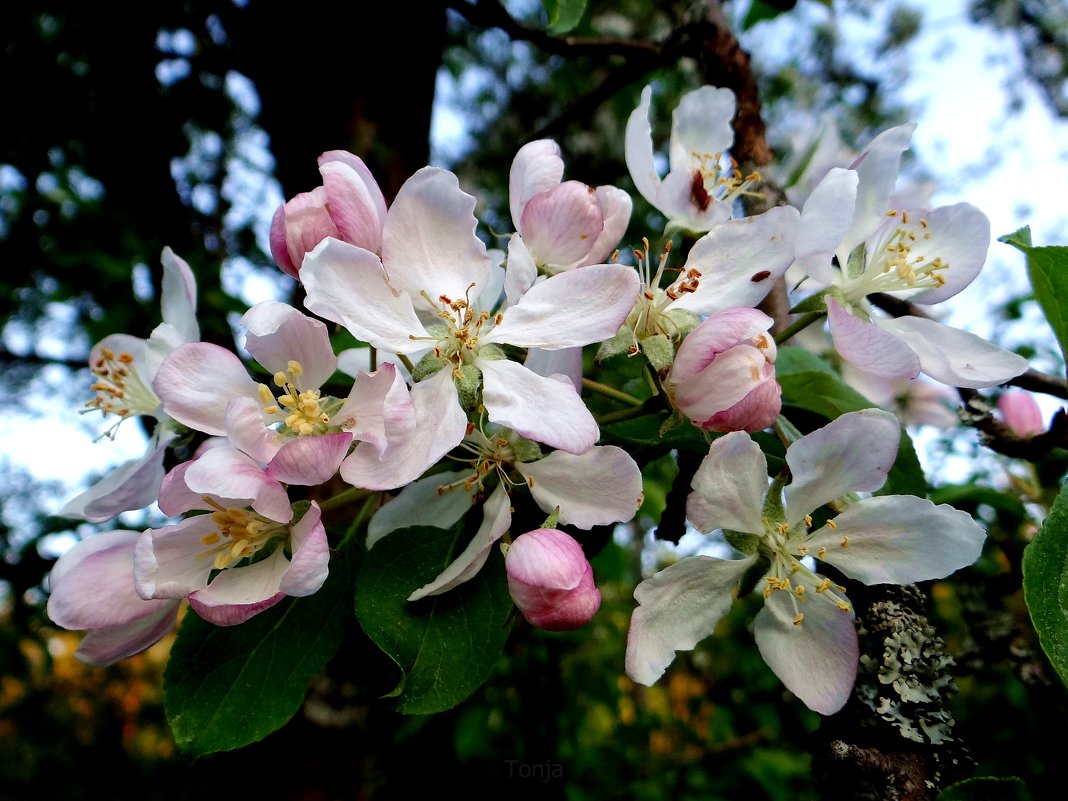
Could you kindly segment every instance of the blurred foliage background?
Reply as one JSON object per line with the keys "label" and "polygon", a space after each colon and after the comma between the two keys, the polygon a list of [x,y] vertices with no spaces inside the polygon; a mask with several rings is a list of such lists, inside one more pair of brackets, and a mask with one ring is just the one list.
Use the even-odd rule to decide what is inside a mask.
{"label": "blurred foliage background", "polygon": [[[0,106],[8,111],[0,138],[0,367],[3,373],[5,441],[29,421],[53,419],[99,434],[98,418],[74,419],[90,383],[84,364],[91,343],[112,332],[146,335],[158,321],[159,253],[168,244],[197,271],[203,339],[230,345],[235,317],[265,295],[300,303],[299,287],[273,267],[266,249],[268,220],[281,199],[319,185],[316,156],[327,149],[346,148],[365,158],[389,198],[410,174],[430,160],[457,171],[464,187],[478,196],[487,241],[508,230],[507,169],[519,144],[545,136],[560,141],[571,178],[632,189],[623,161],[623,127],[643,85],[657,79],[656,105],[664,118],[682,91],[726,75],[727,55],[701,49],[709,25],[726,24],[743,36],[773,149],[789,157],[796,133],[832,113],[847,147],[912,114],[893,89],[908,78],[907,46],[929,21],[914,3],[868,0],[708,3],[661,0],[590,1],[581,26],[566,37],[548,37],[540,3],[430,0],[424,3],[277,4],[256,0],[161,0],[125,14],[92,4],[43,0],[0,7]],[[246,797],[301,799],[409,798],[429,781],[453,791],[551,799],[771,799],[816,797],[809,753],[822,721],[787,695],[760,659],[746,630],[754,610],[737,603],[718,635],[683,656],[656,687],[637,687],[623,676],[623,652],[634,587],[657,547],[650,545],[677,470],[670,458],[647,469],[646,505],[626,536],[607,538],[592,562],[606,601],[589,627],[561,636],[518,626],[490,682],[457,709],[428,718],[399,716],[380,697],[392,688],[392,667],[353,624],[346,646],[312,687],[303,711],[287,727],[248,749],[192,761],[174,750],[161,709],[161,675],[169,641],[109,669],[86,668],[71,657],[78,636],[52,628],[44,614],[48,569],[62,543],[100,528],[50,516],[92,476],[58,482],[34,476],[17,450],[6,446],[0,461],[0,799],[194,799],[238,787]],[[1035,798],[1055,793],[1066,694],[1038,652],[1019,590],[1020,553],[1065,473],[1063,451],[1035,465],[987,457],[983,488],[971,480],[935,491],[989,525],[990,543],[979,564],[929,588],[931,620],[956,664],[956,691],[948,700],[962,745],[978,775],[1021,776]],[[1036,86],[1055,115],[1068,115],[1068,13],[1058,0],[973,0],[965,6],[975,22],[1013,36],[1026,56],[1015,87]],[[859,56],[849,34],[859,24],[876,27],[878,43]],[[628,243],[657,226],[639,199]],[[763,23],[780,12],[793,28],[787,42]],[[150,513],[123,517],[125,527],[151,525]],[[40,446],[62,461],[61,440]]]}

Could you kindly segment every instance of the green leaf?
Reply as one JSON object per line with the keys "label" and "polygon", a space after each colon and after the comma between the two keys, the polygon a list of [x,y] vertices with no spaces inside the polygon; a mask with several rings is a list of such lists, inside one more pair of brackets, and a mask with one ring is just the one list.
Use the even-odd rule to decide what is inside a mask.
{"label": "green leaf", "polygon": [[[782,388],[784,404],[809,411],[831,420],[845,413],[874,407],[873,403],[842,380],[827,363],[811,352],[799,348],[786,346],[779,349],[776,361],[776,377]],[[902,430],[898,456],[885,484],[878,494],[911,495],[926,497],[926,480],[910,437]]]}
{"label": "green leaf", "polygon": [[548,23],[547,32],[552,35],[561,35],[569,32],[575,28],[581,20],[586,8],[586,0],[541,0],[548,16]]}
{"label": "green leaf", "polygon": [[755,25],[760,22],[773,19],[786,10],[782,8],[778,8],[762,0],[753,0],[742,23],[742,30],[748,30]]}
{"label": "green leaf", "polygon": [[189,754],[200,755],[236,749],[257,741],[283,726],[301,708],[308,684],[334,654],[344,638],[346,620],[350,620],[349,593],[350,564],[344,552],[331,558],[329,578],[318,592],[305,598],[288,598],[239,625],[219,628],[189,612],[183,619],[164,674],[164,710],[177,746]]}
{"label": "green leaf", "polygon": [[513,610],[500,548],[492,547],[487,562],[474,578],[443,594],[411,602],[406,599],[416,589],[434,579],[466,545],[459,525],[449,530],[420,526],[396,530],[377,542],[364,559],[356,582],[355,611],[366,634],[401,668],[401,681],[390,694],[399,700],[399,711],[410,714],[429,714],[452,708],[472,694],[487,679],[507,640]]}
{"label": "green leaf", "polygon": [[1054,332],[1061,347],[1062,355],[1068,362],[1068,247],[1062,246],[1032,247],[1029,227],[1024,227],[998,239],[1017,248],[1027,256],[1029,278],[1036,298]]}
{"label": "green leaf", "polygon": [[956,783],[944,789],[937,797],[937,801],[1031,801],[1031,797],[1023,781],[1017,777],[974,777]]}
{"label": "green leaf", "polygon": [[1063,485],[1042,527],[1025,549],[1022,563],[1024,598],[1043,649],[1062,681],[1068,687],[1068,495]]}
{"label": "green leaf", "polygon": [[710,441],[707,435],[692,425],[689,421],[685,421],[662,432],[662,428],[671,418],[663,413],[647,415],[602,426],[600,445],[615,445],[626,448],[647,446],[669,448],[681,447],[693,450],[707,451]]}

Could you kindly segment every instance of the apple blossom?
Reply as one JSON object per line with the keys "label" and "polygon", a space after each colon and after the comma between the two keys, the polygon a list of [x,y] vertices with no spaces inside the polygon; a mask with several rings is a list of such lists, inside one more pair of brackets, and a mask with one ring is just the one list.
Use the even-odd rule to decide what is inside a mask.
{"label": "apple blossom", "polygon": [[220,626],[239,624],[287,596],[308,596],[320,589],[328,574],[329,548],[318,505],[314,501],[300,516],[295,515],[284,488],[266,474],[261,465],[228,445],[207,450],[198,459],[181,464],[168,474],[160,491],[160,509],[173,517],[198,509],[209,512],[188,517],[177,523],[143,532],[136,545],[133,571],[137,593],[144,599],[189,599],[190,605],[201,617]]}
{"label": "apple blossom", "polygon": [[333,237],[378,252],[381,246],[382,227],[386,212],[386,201],[376,181],[360,158],[346,151],[336,150],[323,153],[318,161],[324,184],[309,192],[299,194],[279,207],[273,217],[270,232],[271,252],[278,266],[286,273],[299,280],[301,265],[305,254],[314,249],[324,238]]}
{"label": "apple blossom", "polygon": [[776,346],[768,331],[774,321],[761,311],[749,308],[737,308],[715,313],[702,322],[683,339],[664,384],[675,407],[699,428],[714,431],[758,431],[771,427],[781,410],[781,391],[775,379],[774,365]]}
{"label": "apple blossom", "polygon": [[163,464],[167,449],[181,437],[183,428],[164,411],[152,385],[161,363],[177,346],[200,339],[199,326],[196,317],[196,282],[189,265],[168,247],[162,253],[161,322],[146,340],[126,334],[115,334],[104,338],[91,349],[88,363],[95,378],[92,388],[97,394],[86,405],[88,409],[101,411],[104,416],[117,415],[119,419],[112,429],[129,417],[148,416],[157,420],[144,455],[120,465],[89,489],[68,502],[58,514],[99,522],[110,519],[125,511],[143,508],[154,502],[164,475]]}
{"label": "apple blossom", "polygon": [[[478,389],[489,420],[552,447],[580,453],[594,445],[600,432],[571,381],[540,375],[505,357],[501,345],[551,350],[581,346],[612,336],[632,306],[639,286],[635,273],[618,265],[593,265],[560,273],[534,285],[503,312],[479,307],[480,294],[491,284],[492,262],[483,243],[475,236],[474,198],[460,190],[456,177],[449,171],[428,167],[417,172],[403,185],[386,216],[381,257],[362,248],[329,238],[306,257],[302,275],[307,293],[306,306],[314,313],[345,326],[356,338],[389,352],[405,355],[427,353],[415,372],[416,381],[446,381],[440,375],[452,376],[455,391],[439,393],[438,415],[451,420],[460,408],[475,409]],[[431,315],[434,322],[425,326],[419,315]]]}
{"label": "apple blossom", "polygon": [[176,599],[143,600],[136,592],[133,570],[135,547],[140,534],[134,531],[114,530],[95,534],[80,541],[63,553],[52,568],[49,576],[50,594],[47,606],[48,617],[57,625],[70,630],[88,630],[74,653],[81,660],[92,665],[108,665],[145,650],[175,628],[180,601]]}
{"label": "apple blossom", "polygon": [[[754,636],[763,659],[789,689],[814,711],[831,715],[848,700],[857,673],[858,647],[853,610],[843,587],[816,573],[810,565],[813,557],[866,584],[903,583],[939,578],[971,563],[979,556],[985,535],[981,527],[964,512],[914,496],[866,497],[844,506],[854,493],[879,490],[896,458],[901,426],[894,416],[879,409],[848,413],[792,443],[786,451],[786,470],[768,486],[767,462],[759,446],[746,433],[734,432],[715,440],[694,478],[686,516],[699,531],[707,533],[719,528],[746,554],[743,558],[686,557],[639,584],[634,593],[638,602],[628,634],[626,670],[633,679],[647,685],[656,681],[679,650],[689,649],[711,633],[729,607],[744,578],[759,567],[764,603],[754,622]],[[827,503],[840,513],[812,531],[813,514]]]}
{"label": "apple blossom", "polygon": [[733,201],[746,193],[759,178],[756,174],[742,175],[735,163],[723,166],[723,154],[734,142],[730,123],[735,111],[735,96],[730,89],[705,86],[684,94],[673,113],[668,153],[670,170],[662,180],[657,170],[649,115],[653,87],[645,86],[639,104],[628,119],[625,136],[625,157],[630,174],[639,193],[668,219],[669,228],[702,233],[731,218]]}
{"label": "apple blossom", "polygon": [[601,595],[594,582],[593,571],[579,543],[569,535],[554,528],[541,528],[520,535],[506,548],[505,565],[510,595],[525,619],[533,626],[553,631],[573,630],[587,624],[601,604]]}
{"label": "apple blossom", "polygon": [[927,209],[889,208],[902,153],[908,147],[915,125],[903,125],[881,133],[848,169],[832,168],[809,196],[802,211],[797,244],[797,264],[817,283],[832,287],[824,299],[834,346],[842,358],[873,374],[897,378],[914,378],[921,372],[947,385],[976,388],[999,384],[1027,369],[1027,361],[974,335],[917,315],[888,319],[876,311],[867,296],[878,293],[920,304],[936,304],[960,292],[977,276],[985,260],[990,238],[989,221],[980,210],[966,203]]}
{"label": "apple blossom", "polygon": [[1001,394],[997,401],[997,408],[1006,424],[1018,437],[1031,437],[1046,431],[1046,425],[1041,411],[1032,394],[1021,390],[1009,390]]}

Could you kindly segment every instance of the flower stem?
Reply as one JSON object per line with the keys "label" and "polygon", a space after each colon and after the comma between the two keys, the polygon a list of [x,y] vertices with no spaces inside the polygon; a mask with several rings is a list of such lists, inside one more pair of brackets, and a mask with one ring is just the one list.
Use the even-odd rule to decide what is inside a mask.
{"label": "flower stem", "polygon": [[634,407],[641,406],[643,401],[629,394],[617,389],[599,382],[584,377],[582,380],[583,386],[591,391]]}
{"label": "flower stem", "polygon": [[775,336],[775,341],[776,345],[780,345],[784,342],[810,325],[825,316],[826,312],[810,312],[805,314],[785,328]]}
{"label": "flower stem", "polygon": [[324,513],[354,502],[373,496],[375,493],[365,489],[354,487],[350,487],[325,500],[319,502],[320,510]]}
{"label": "flower stem", "polygon": [[595,419],[599,426],[636,418],[652,413],[664,410],[664,402],[662,396],[654,396],[641,403],[639,406],[635,406],[602,415]]}

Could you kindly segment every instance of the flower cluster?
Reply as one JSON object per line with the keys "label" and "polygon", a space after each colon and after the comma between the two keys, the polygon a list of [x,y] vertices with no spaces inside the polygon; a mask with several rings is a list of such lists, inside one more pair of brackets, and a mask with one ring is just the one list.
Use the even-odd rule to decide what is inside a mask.
{"label": "flower cluster", "polygon": [[[730,90],[705,86],[685,95],[674,112],[664,177],[655,150],[648,87],[626,125],[626,162],[639,195],[667,222],[658,246],[644,239],[620,259],[635,202],[622,189],[567,180],[560,147],[550,139],[531,142],[517,151],[509,175],[509,210],[515,231],[498,251],[479,235],[476,200],[450,171],[429,165],[410,176],[389,203],[361,158],[339,150],[320,156],[321,186],[286,201],[274,214],[269,243],[278,267],[302,285],[303,310],[277,300],[259,303],[242,315],[240,349],[200,341],[192,270],[168,249],[163,252],[162,324],[146,340],[119,333],[100,342],[89,355],[96,396],[88,405],[108,416],[150,415],[157,421],[148,451],[69,503],[63,514],[100,523],[154,503],[175,522],[138,532],[118,530],[88,536],[61,557],[52,572],[49,614],[59,626],[88,631],[78,655],[103,665],[145,649],[174,627],[181,603],[215,626],[236,626],[291,596],[316,594],[329,576],[335,536],[323,514],[352,497],[376,500],[368,523],[355,527],[369,549],[396,530],[418,525],[449,528],[478,508],[482,522],[434,579],[411,582],[410,602],[449,592],[478,574],[499,542],[512,599],[530,625],[555,631],[580,627],[596,613],[601,600],[580,532],[630,521],[644,500],[642,469],[623,439],[608,443],[588,397],[595,392],[629,405],[622,416],[652,414],[663,427],[685,425],[709,450],[693,481],[686,517],[699,532],[725,531],[739,558],[686,557],[639,584],[625,662],[631,678],[651,684],[680,651],[709,635],[739,590],[760,589],[766,602],[753,627],[761,654],[786,686],[817,712],[834,713],[847,699],[857,667],[857,638],[846,588],[819,573],[822,562],[863,583],[910,582],[943,576],[977,558],[984,532],[967,514],[914,497],[862,497],[880,488],[897,455],[901,424],[892,413],[873,409],[845,414],[789,444],[782,473],[770,480],[764,451],[750,435],[773,427],[784,437],[782,389],[776,379],[777,321],[755,307],[793,270],[809,297],[798,300],[807,322],[826,317],[837,354],[872,378],[908,382],[921,372],[952,386],[983,387],[1003,382],[1027,368],[1022,358],[923,316],[890,318],[870,299],[876,294],[927,304],[946,300],[976,278],[990,238],[986,217],[967,203],[929,210],[891,206],[900,157],[912,133],[908,125],[882,133],[848,168],[830,168],[799,209],[785,205],[745,216],[764,179],[729,159],[734,98]],[[641,398],[583,375],[593,365],[607,376],[620,364],[640,366]],[[551,517],[544,528],[511,534],[517,492]],[[366,369],[343,370],[332,331],[358,341]]]}

